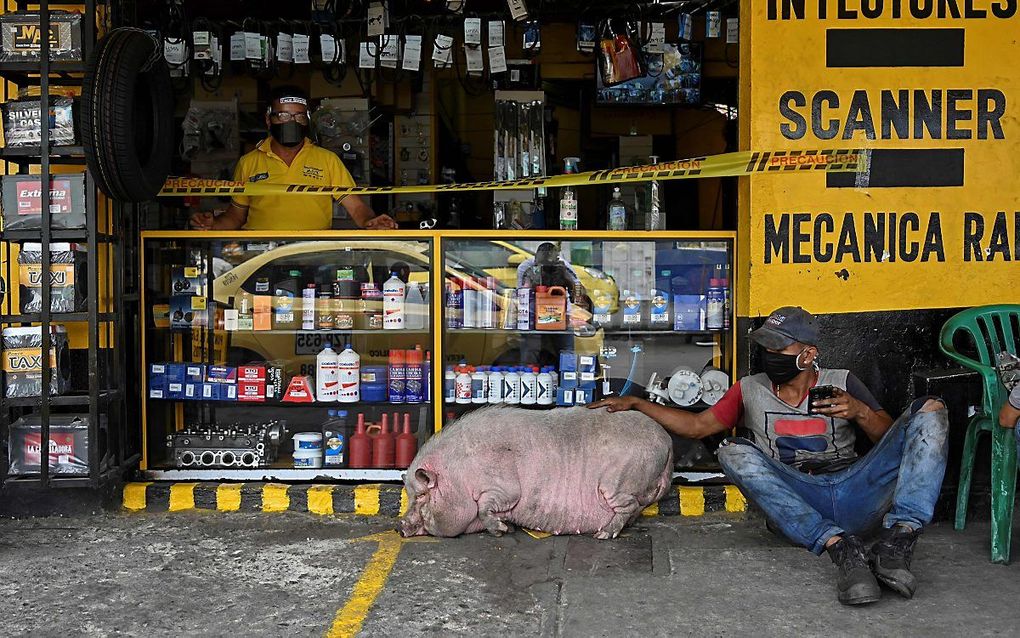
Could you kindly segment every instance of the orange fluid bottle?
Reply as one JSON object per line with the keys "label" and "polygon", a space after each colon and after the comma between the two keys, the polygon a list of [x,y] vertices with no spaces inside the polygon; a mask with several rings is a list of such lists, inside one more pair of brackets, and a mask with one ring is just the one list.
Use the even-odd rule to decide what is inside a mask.
{"label": "orange fluid bottle", "polygon": [[382,414],[381,432],[372,441],[372,467],[379,468],[390,468],[394,467],[395,442],[394,434],[389,431],[388,422],[388,415]]}
{"label": "orange fluid bottle", "polygon": [[403,432],[397,437],[396,442],[395,462],[397,468],[402,469],[409,467],[415,456],[417,451],[417,437],[411,432],[410,419],[410,413],[404,413]]}

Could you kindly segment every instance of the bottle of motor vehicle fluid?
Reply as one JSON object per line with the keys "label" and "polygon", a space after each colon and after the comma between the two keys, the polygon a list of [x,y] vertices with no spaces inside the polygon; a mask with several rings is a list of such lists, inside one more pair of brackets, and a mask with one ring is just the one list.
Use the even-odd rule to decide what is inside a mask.
{"label": "bottle of motor vehicle fluid", "polygon": [[347,411],[329,409],[326,421],[322,424],[323,441],[324,466],[335,467],[341,467],[344,463],[344,459],[346,452],[346,425]]}
{"label": "bottle of motor vehicle fluid", "polygon": [[411,282],[408,286],[407,296],[405,302],[405,328],[409,330],[424,330],[425,326],[426,307],[424,298],[421,288],[418,284]]}
{"label": "bottle of motor vehicle fluid", "polygon": [[309,282],[302,291],[302,330],[314,330],[316,327],[315,315],[317,286],[314,282]]}
{"label": "bottle of motor vehicle fluid", "polygon": [[499,366],[494,366],[488,376],[487,399],[488,404],[498,404],[503,403],[503,387],[504,379],[503,368]]}
{"label": "bottle of motor vehicle fluid", "polygon": [[398,276],[395,270],[384,284],[383,291],[383,329],[388,330],[404,329],[405,325],[405,296],[406,288],[404,283]]}
{"label": "bottle of motor vehicle fluid", "polygon": [[253,331],[253,314],[254,299],[253,295],[246,291],[242,291],[238,299],[238,331]]}
{"label": "bottle of motor vehicle fluid", "polygon": [[521,403],[520,395],[521,391],[521,379],[518,367],[510,367],[504,376],[503,382],[504,386],[503,395],[505,403],[515,405]]}
{"label": "bottle of motor vehicle fluid", "polygon": [[525,284],[525,286],[517,289],[517,331],[528,331],[532,330],[532,310],[533,306],[532,295],[532,289],[529,285]]}
{"label": "bottle of motor vehicle fluid", "polygon": [[338,373],[340,385],[338,401],[342,403],[355,403],[360,401],[360,355],[354,351],[349,343],[338,357]]}
{"label": "bottle of motor vehicle fluid", "polygon": [[521,375],[521,389],[520,402],[524,405],[533,405],[537,403],[538,382],[537,381],[537,367],[525,367]]}
{"label": "bottle of motor vehicle fluid", "polygon": [[463,299],[463,286],[461,281],[456,279],[447,279],[446,314],[446,326],[450,329],[458,329],[463,327],[463,312],[464,308]]}
{"label": "bottle of motor vehicle fluid", "polygon": [[472,403],[477,404],[482,404],[487,402],[487,373],[484,366],[480,366],[472,372]]}
{"label": "bottle of motor vehicle fluid", "polygon": [[[575,187],[571,186],[565,186],[560,189],[559,218],[559,226],[560,230],[576,230],[578,226],[578,205]],[[577,164],[579,159],[575,157],[568,157],[564,159],[564,174],[573,174],[577,172]]]}
{"label": "bottle of motor vehicle fluid", "polygon": [[339,371],[339,356],[331,347],[331,343],[326,343],[316,358],[316,400],[320,402],[337,402],[340,390]]}
{"label": "bottle of motor vehicle fluid", "polygon": [[607,223],[607,229],[611,231],[622,231],[627,229],[627,208],[625,203],[622,198],[622,194],[619,187],[614,187],[612,198],[608,206]]}
{"label": "bottle of motor vehicle fluid", "polygon": [[540,405],[551,405],[554,401],[555,394],[552,391],[552,379],[547,368],[542,368],[536,379],[537,394],[536,403]]}
{"label": "bottle of motor vehicle fluid", "polygon": [[406,353],[406,362],[405,366],[406,382],[405,399],[406,403],[413,404],[421,403],[425,400],[424,371],[424,352],[419,344],[414,350],[408,350]]}
{"label": "bottle of motor vehicle fluid", "polygon": [[706,315],[705,326],[707,330],[722,330],[724,327],[725,303],[725,289],[723,288],[719,279],[711,278],[710,285],[706,293]]}
{"label": "bottle of motor vehicle fluid", "polygon": [[478,293],[477,303],[478,319],[478,327],[485,329],[491,329],[496,327],[495,322],[495,315],[493,311],[493,296],[495,293],[495,279],[492,277],[484,277],[484,287]]}
{"label": "bottle of motor vehicle fluid", "polygon": [[445,403],[455,403],[457,398],[456,391],[457,374],[452,366],[447,366],[444,373],[444,399]]}
{"label": "bottle of motor vehicle fluid", "polygon": [[389,350],[388,383],[388,399],[390,403],[404,403],[406,399],[406,384],[407,380],[406,361],[406,351],[394,348]]}
{"label": "bottle of motor vehicle fluid", "polygon": [[470,368],[462,363],[459,367],[455,382],[456,396],[456,404],[470,404],[472,399],[472,378]]}
{"label": "bottle of motor vehicle fluid", "polygon": [[478,302],[480,294],[475,286],[477,285],[473,277],[467,277],[462,280],[463,284],[463,328],[474,328],[478,327]]}
{"label": "bottle of motor vehicle fluid", "polygon": [[558,384],[559,378],[555,366],[550,365],[548,368],[552,383],[552,395],[554,402],[556,397],[558,388]]}

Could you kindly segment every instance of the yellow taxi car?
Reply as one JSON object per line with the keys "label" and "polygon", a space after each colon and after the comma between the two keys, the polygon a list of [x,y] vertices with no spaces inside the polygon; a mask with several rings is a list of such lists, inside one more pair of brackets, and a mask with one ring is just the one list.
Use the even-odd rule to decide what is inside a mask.
{"label": "yellow taxi car", "polygon": [[[426,308],[432,308],[432,291],[428,290],[433,259],[427,242],[411,240],[323,240],[265,244],[225,244],[212,287],[212,298],[218,308],[237,308],[239,299],[246,292],[252,294],[267,281],[272,285],[295,272],[300,273],[293,309],[300,318],[302,289],[308,281],[323,282],[336,280],[336,271],[350,269],[358,281],[376,284],[380,290],[392,271],[403,271],[408,282],[419,285],[425,295]],[[280,361],[288,375],[312,375],[315,369],[315,356],[329,342],[337,351],[345,346],[338,339],[347,340],[362,357],[362,366],[386,365],[389,348],[412,349],[417,345],[432,351],[431,328],[427,320],[423,329],[385,330],[281,330],[216,332],[226,338],[219,359],[235,364],[257,361]],[[597,354],[601,349],[604,334],[590,325],[590,314],[576,305],[571,307],[571,322],[577,329],[550,335],[539,333],[522,335],[515,330],[483,329],[447,330],[444,348],[446,366],[464,361],[472,365],[546,364],[554,362],[557,350],[569,347],[580,353]],[[454,251],[448,251],[445,266],[446,280],[462,281],[490,296],[498,315],[507,311],[504,290],[516,287],[516,265],[532,255],[510,243],[484,240],[475,243],[495,244],[506,253],[504,264],[491,260],[479,266]],[[618,297],[614,280],[593,269],[579,269],[578,278],[586,288],[590,285],[615,301]],[[364,312],[380,312],[381,300],[363,305]],[[487,291],[481,283],[487,276],[495,279],[495,290]]]}

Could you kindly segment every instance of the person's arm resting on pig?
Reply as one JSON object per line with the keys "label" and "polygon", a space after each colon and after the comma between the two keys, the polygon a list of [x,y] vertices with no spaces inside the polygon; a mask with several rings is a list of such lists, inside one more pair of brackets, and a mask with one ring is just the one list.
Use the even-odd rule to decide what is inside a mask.
{"label": "person's arm resting on pig", "polygon": [[[593,409],[606,407],[609,412],[637,410],[656,421],[670,432],[683,437],[699,439],[732,429],[739,419],[742,408],[739,392],[733,397],[730,392],[718,404],[723,404],[720,410],[712,409],[695,414],[681,409],[672,408],[657,404],[635,396],[613,397],[594,402],[586,407]],[[736,400],[733,406],[732,398]]]}

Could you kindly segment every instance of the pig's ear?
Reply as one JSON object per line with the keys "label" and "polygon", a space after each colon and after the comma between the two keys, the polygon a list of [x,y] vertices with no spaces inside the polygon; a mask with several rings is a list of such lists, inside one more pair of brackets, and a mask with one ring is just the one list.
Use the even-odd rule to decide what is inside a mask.
{"label": "pig's ear", "polygon": [[435,487],[436,481],[436,474],[420,467],[415,474],[416,479],[421,486],[427,489],[431,489]]}

